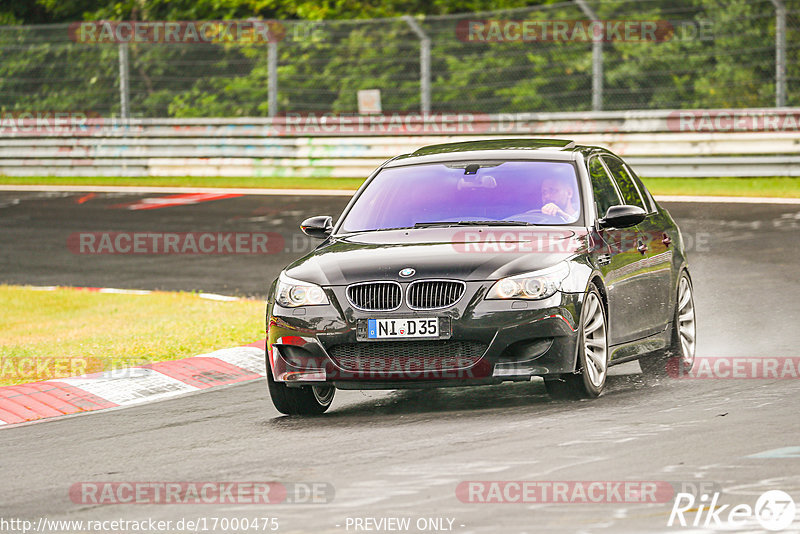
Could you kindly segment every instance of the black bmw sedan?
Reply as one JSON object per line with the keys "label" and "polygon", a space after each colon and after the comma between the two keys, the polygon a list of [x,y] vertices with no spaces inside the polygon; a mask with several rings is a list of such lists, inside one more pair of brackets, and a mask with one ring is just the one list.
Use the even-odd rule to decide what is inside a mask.
{"label": "black bmw sedan", "polygon": [[549,393],[555,397],[594,398],[604,391],[609,366],[638,358],[645,374],[665,375],[670,365],[691,369],[695,351],[695,317],[692,286],[680,231],[668,212],[658,204],[628,165],[606,149],[550,139],[503,139],[433,145],[389,160],[376,170],[355,194],[335,224],[329,216],[312,217],[301,224],[303,233],[323,240],[315,250],[287,267],[271,287],[267,303],[267,381],[275,408],[286,414],[320,414],[330,406],[336,389],[387,389],[482,385],[542,377]]}

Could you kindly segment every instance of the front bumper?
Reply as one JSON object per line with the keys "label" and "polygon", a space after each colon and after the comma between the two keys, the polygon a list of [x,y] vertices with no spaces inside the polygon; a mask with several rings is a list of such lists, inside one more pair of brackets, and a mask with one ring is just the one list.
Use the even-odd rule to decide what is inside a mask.
{"label": "front bumper", "polygon": [[[285,308],[270,302],[267,311],[267,355],[272,376],[275,381],[297,386],[329,384],[342,389],[388,389],[453,386],[494,383],[510,380],[526,380],[533,376],[555,375],[574,371],[578,336],[577,326],[583,294],[559,292],[544,300],[483,300],[492,282],[468,282],[464,297],[452,307],[441,310],[412,310],[404,306],[392,312],[362,312],[351,307],[346,299],[344,286],[325,288],[331,305]],[[370,318],[411,318],[439,318],[441,325],[449,327],[449,338],[445,340],[362,340],[357,328]]]}

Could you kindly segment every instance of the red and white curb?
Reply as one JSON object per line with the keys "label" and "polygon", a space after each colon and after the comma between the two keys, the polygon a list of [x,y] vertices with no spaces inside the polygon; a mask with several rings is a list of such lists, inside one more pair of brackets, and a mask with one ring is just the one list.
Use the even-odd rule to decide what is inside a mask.
{"label": "red and white curb", "polygon": [[266,341],[262,340],[250,345],[220,350],[210,353],[180,360],[164,361],[143,366],[67,378],[10,386],[0,387],[0,425],[16,424],[87,412],[131,406],[154,401],[172,398],[199,391],[263,378],[265,374],[264,350]]}

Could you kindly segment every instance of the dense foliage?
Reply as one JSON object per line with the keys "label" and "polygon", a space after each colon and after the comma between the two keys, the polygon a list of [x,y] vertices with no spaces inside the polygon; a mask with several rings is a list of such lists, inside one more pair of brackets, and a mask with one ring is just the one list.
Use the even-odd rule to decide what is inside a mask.
{"label": "dense foliage", "polygon": [[[278,19],[283,32],[278,43],[279,112],[355,112],[357,89],[381,88],[384,111],[419,110],[419,39],[400,15],[413,14],[431,39],[433,110],[486,112],[569,111],[591,109],[592,44],[584,41],[508,42],[465,42],[458,38],[457,26],[471,20],[586,20],[585,14],[572,2],[501,0],[366,1],[340,0],[5,0],[0,13],[0,71],[0,110],[83,110],[104,115],[119,114],[119,46],[115,44],[85,44],[71,38],[69,22],[96,20],[160,21]],[[604,109],[771,107],[775,101],[775,10],[771,0],[590,0],[600,19],[663,21],[673,30],[657,42],[617,41],[604,43]],[[138,117],[267,116],[267,44],[261,43],[184,44],[176,45],[133,43],[129,45],[131,114]],[[788,105],[800,105],[800,0],[788,0],[787,47]],[[478,15],[467,13],[489,9],[495,11]]]}

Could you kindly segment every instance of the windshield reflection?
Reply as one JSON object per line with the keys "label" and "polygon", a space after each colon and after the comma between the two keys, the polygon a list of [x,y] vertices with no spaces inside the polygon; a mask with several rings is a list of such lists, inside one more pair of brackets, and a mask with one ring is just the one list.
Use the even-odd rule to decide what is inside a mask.
{"label": "windshield reflection", "polygon": [[575,168],[571,162],[541,161],[492,161],[488,162],[460,162],[413,165],[383,169],[370,183],[348,212],[339,231],[344,233],[401,228],[410,228],[441,223],[454,225],[474,223],[499,224],[504,221],[510,224],[561,225],[575,223],[580,217],[580,200]]}

